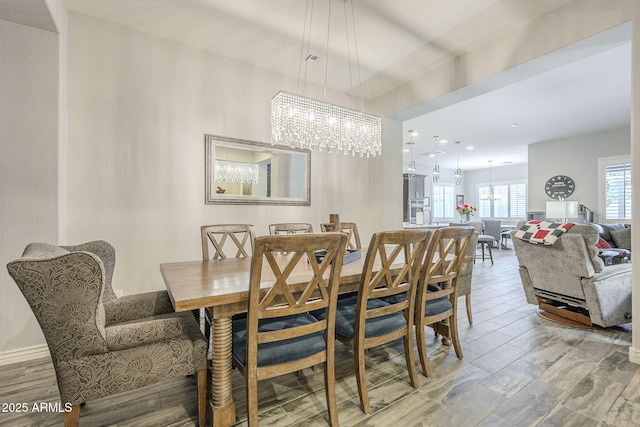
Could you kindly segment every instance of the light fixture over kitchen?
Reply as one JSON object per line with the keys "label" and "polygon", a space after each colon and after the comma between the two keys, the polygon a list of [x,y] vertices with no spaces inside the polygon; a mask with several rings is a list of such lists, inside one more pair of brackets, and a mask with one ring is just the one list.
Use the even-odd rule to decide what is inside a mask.
{"label": "light fixture over kitchen", "polygon": [[416,167],[415,162],[413,159],[413,147],[414,143],[412,137],[418,134],[412,129],[408,131],[410,135],[410,141],[406,143],[410,148],[410,161],[407,168],[407,172],[410,178],[411,177],[415,177],[416,171]]}
{"label": "light fixture over kitchen", "polygon": [[459,147],[460,141],[455,141],[457,142],[453,142],[456,144],[456,148],[457,166],[454,174],[455,184],[459,186],[462,182],[462,172],[459,165]]}
{"label": "light fixture over kitchen", "polygon": [[433,170],[433,179],[432,177],[433,183],[437,183],[439,181],[440,173],[440,169],[438,163],[437,157],[438,153],[438,143],[439,139],[438,135],[433,137],[435,144],[435,152],[434,160],[435,164]]}
{"label": "light fixture over kitchen", "polygon": [[498,195],[494,193],[494,189],[492,183],[492,164],[493,160],[488,160],[489,164],[489,190],[488,194],[485,194],[481,196],[481,200],[486,201],[493,201],[500,200],[500,195]]}
{"label": "light fixture over kitchen", "polygon": [[[271,144],[284,143],[314,150],[356,155],[369,157],[381,154],[381,117],[363,112],[363,102],[360,94],[360,110],[336,105],[306,97],[298,93],[294,94],[280,90],[271,100],[271,115],[272,131]],[[351,74],[351,47],[349,43],[349,24],[347,3],[351,4],[351,13],[352,33],[358,87],[361,83],[353,0],[343,0],[349,69]],[[300,63],[310,55],[304,55],[305,49],[309,51],[311,24],[313,17],[313,3],[308,0],[301,46]],[[324,92],[326,97],[331,13],[332,0],[328,0],[328,14],[325,64],[325,79]],[[300,81],[301,65],[298,69],[298,88]]]}

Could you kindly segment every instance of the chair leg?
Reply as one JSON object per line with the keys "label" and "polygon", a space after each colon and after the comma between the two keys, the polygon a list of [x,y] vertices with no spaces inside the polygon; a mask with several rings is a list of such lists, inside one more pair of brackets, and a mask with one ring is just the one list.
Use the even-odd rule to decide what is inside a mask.
{"label": "chair leg", "polygon": [[325,375],[325,389],[330,426],[338,426],[339,422],[337,409],[337,405],[335,389],[335,361],[333,359],[325,361],[324,377]]}
{"label": "chair leg", "polygon": [[364,349],[358,348],[357,344],[354,350],[354,358],[358,390],[360,398],[361,406],[364,413],[369,413],[370,409],[366,379],[364,355]]}
{"label": "chair leg", "polygon": [[431,377],[431,372],[430,367],[428,361],[426,342],[425,327],[420,325],[416,325],[416,333],[418,348],[419,356],[423,373],[427,378]]}
{"label": "chair leg", "polygon": [[471,323],[472,325],[472,321],[471,302],[471,295],[470,293],[465,296],[466,308],[467,317],[470,325]]}
{"label": "chair leg", "polygon": [[255,376],[252,379],[252,374],[248,372],[245,373],[246,379],[247,418],[248,426],[253,427],[258,427],[258,401],[257,384],[257,380]]}
{"label": "chair leg", "polygon": [[79,417],[80,405],[73,405],[70,412],[65,412],[64,417],[64,427],[77,427],[79,422]]}
{"label": "chair leg", "polygon": [[488,246],[488,250],[492,266],[494,264],[493,261],[491,245],[486,245]]}
{"label": "chair leg", "polygon": [[413,340],[413,333],[412,328],[408,328],[407,333],[404,338],[404,347],[405,357],[411,385],[415,388],[419,388],[419,381],[417,376],[414,357]]}
{"label": "chair leg", "polygon": [[458,334],[457,317],[455,309],[449,321],[449,334],[454,346],[455,351],[457,358],[462,360],[463,356]]}
{"label": "chair leg", "polygon": [[197,384],[198,406],[198,412],[199,427],[204,427],[206,423],[206,419],[207,409],[206,407],[207,403],[207,371],[208,370],[204,369],[197,372]]}

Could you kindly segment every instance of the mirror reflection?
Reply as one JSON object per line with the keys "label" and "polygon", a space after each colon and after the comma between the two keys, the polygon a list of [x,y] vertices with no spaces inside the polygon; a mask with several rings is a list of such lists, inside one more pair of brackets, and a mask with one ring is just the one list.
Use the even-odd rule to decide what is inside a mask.
{"label": "mirror reflection", "polygon": [[265,204],[310,205],[309,181],[310,177],[310,154],[308,150],[298,149],[210,135],[206,135],[206,204]]}

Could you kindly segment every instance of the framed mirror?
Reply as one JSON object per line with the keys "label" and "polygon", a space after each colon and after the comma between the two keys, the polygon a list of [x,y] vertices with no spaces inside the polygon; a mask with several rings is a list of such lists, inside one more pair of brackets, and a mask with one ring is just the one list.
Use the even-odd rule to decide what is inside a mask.
{"label": "framed mirror", "polygon": [[279,146],[269,144],[206,134],[205,139],[205,204],[246,204],[293,205],[310,206],[311,155],[309,150]]}

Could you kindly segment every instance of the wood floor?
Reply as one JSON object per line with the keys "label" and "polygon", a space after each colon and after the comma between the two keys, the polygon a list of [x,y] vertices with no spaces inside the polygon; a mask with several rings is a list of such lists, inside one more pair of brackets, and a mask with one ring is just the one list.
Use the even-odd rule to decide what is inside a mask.
{"label": "wood floor", "polygon": [[[464,358],[458,361],[452,349],[435,340],[428,344],[433,376],[428,379],[420,374],[420,389],[410,387],[401,342],[369,351],[367,358],[367,378],[372,409],[370,414],[361,413],[359,405],[351,351],[343,344],[337,343],[337,393],[339,418],[342,426],[581,426],[640,426],[640,366],[628,361],[628,350],[631,345],[630,326],[593,331],[569,328],[541,318],[536,314],[536,307],[526,304],[512,250],[494,250],[495,265],[478,260],[474,266],[472,291],[474,325],[469,327],[463,305],[459,311],[461,340]],[[81,409],[80,426],[194,426],[197,417],[195,378],[181,378],[120,395],[91,402]],[[61,425],[63,416],[60,412],[32,412],[33,403],[59,402],[54,370],[48,359],[0,367],[0,426],[38,426]],[[323,388],[322,369],[307,370],[300,376],[293,374],[260,383],[260,424],[266,426],[326,426],[326,406]],[[239,374],[234,372],[234,396],[237,406],[238,426],[246,425],[244,388]],[[6,413],[8,403],[27,403],[28,413]]]}

